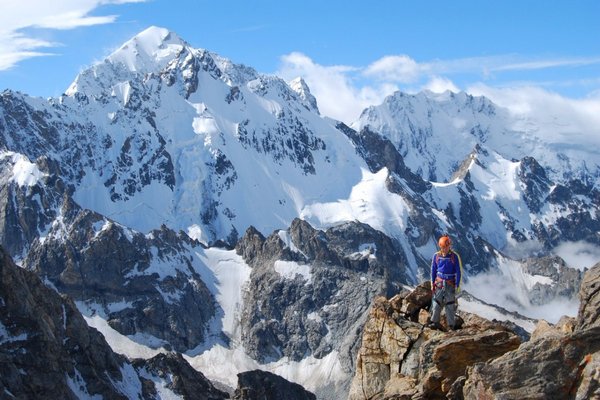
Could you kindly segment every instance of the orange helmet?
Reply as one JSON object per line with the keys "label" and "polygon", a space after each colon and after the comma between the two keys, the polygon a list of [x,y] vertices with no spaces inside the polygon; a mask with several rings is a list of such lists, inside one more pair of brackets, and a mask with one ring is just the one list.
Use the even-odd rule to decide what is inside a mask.
{"label": "orange helmet", "polygon": [[449,236],[447,235],[442,235],[439,239],[438,243],[439,247],[443,247],[450,246],[451,244],[451,240]]}

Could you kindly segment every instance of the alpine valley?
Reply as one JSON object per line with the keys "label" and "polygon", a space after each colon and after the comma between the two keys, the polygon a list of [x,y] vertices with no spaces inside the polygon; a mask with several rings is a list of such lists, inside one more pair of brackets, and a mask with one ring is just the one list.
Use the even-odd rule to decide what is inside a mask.
{"label": "alpine valley", "polygon": [[[600,143],[570,121],[538,120],[517,115],[487,99],[463,93],[396,93],[367,110],[351,125],[320,115],[317,102],[302,78],[289,82],[233,62],[209,51],[194,48],[169,30],[150,26],[104,60],[80,73],[62,97],[43,99],[8,90],[0,93],[0,243],[2,250],[2,283],[0,295],[0,353],[3,371],[0,386],[4,398],[48,395],[64,398],[249,398],[242,382],[266,382],[289,397],[333,399],[347,399],[353,384],[364,328],[376,297],[392,298],[426,280],[439,234],[448,232],[464,263],[465,281],[459,310],[510,324],[526,341],[541,316],[555,324],[562,314],[576,315],[579,303],[578,295],[587,265],[568,265],[556,249],[572,243],[600,247]],[[44,374],[49,362],[54,375]]]}

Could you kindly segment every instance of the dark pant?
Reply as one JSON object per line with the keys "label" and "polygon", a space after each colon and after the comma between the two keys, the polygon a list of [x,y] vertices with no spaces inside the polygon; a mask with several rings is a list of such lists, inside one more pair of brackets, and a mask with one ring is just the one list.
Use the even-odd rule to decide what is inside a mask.
{"label": "dark pant", "polygon": [[439,324],[442,307],[445,307],[446,319],[449,328],[453,328],[455,324],[456,298],[456,288],[453,280],[445,280],[437,278],[434,284],[434,291],[432,301],[431,321]]}

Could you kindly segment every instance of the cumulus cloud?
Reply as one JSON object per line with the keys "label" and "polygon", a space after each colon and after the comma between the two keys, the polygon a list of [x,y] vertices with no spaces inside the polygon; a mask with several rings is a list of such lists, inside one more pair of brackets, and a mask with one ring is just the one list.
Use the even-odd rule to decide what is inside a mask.
{"label": "cumulus cloud", "polygon": [[31,0],[25,2],[18,0],[4,0],[2,6],[2,13],[0,13],[0,70],[6,70],[28,58],[53,55],[45,49],[58,47],[60,44],[38,37],[31,28],[39,28],[63,30],[115,22],[117,15],[97,16],[90,16],[91,12],[101,5],[112,4],[122,4],[134,2],[141,2],[146,0],[63,0],[59,1]]}
{"label": "cumulus cloud", "polygon": [[361,85],[357,83],[360,73],[360,69],[348,66],[323,66],[316,63],[309,57],[298,52],[282,56],[280,68],[275,74],[287,80],[302,77],[307,83],[312,93],[317,99],[320,111],[323,115],[340,120],[348,124],[357,119],[361,111],[368,106],[381,103],[385,97],[399,89],[394,83],[382,83],[370,85]]}
{"label": "cumulus cloud", "polygon": [[405,55],[399,55],[395,56],[386,56],[376,61],[370,65],[364,70],[363,74],[368,77],[372,77],[379,80],[393,81],[403,83],[414,83],[420,76],[422,67],[413,59]]}

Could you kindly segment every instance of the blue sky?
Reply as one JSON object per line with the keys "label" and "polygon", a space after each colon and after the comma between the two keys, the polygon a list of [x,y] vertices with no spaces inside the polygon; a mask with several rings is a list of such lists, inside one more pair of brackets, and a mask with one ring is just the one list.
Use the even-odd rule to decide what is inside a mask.
{"label": "blue sky", "polygon": [[101,60],[133,36],[151,25],[168,28],[197,48],[204,48],[264,73],[275,74],[287,79],[303,76],[318,100],[323,114],[350,121],[367,105],[379,103],[396,89],[412,93],[425,89],[440,91],[447,89],[486,95],[500,103],[513,104],[512,97],[551,96],[564,101],[579,101],[589,108],[600,103],[600,60],[600,0],[569,1],[475,1],[325,0],[283,1],[249,0],[242,1],[164,0],[0,0],[0,91],[7,88],[36,96],[60,96],[81,70]]}

